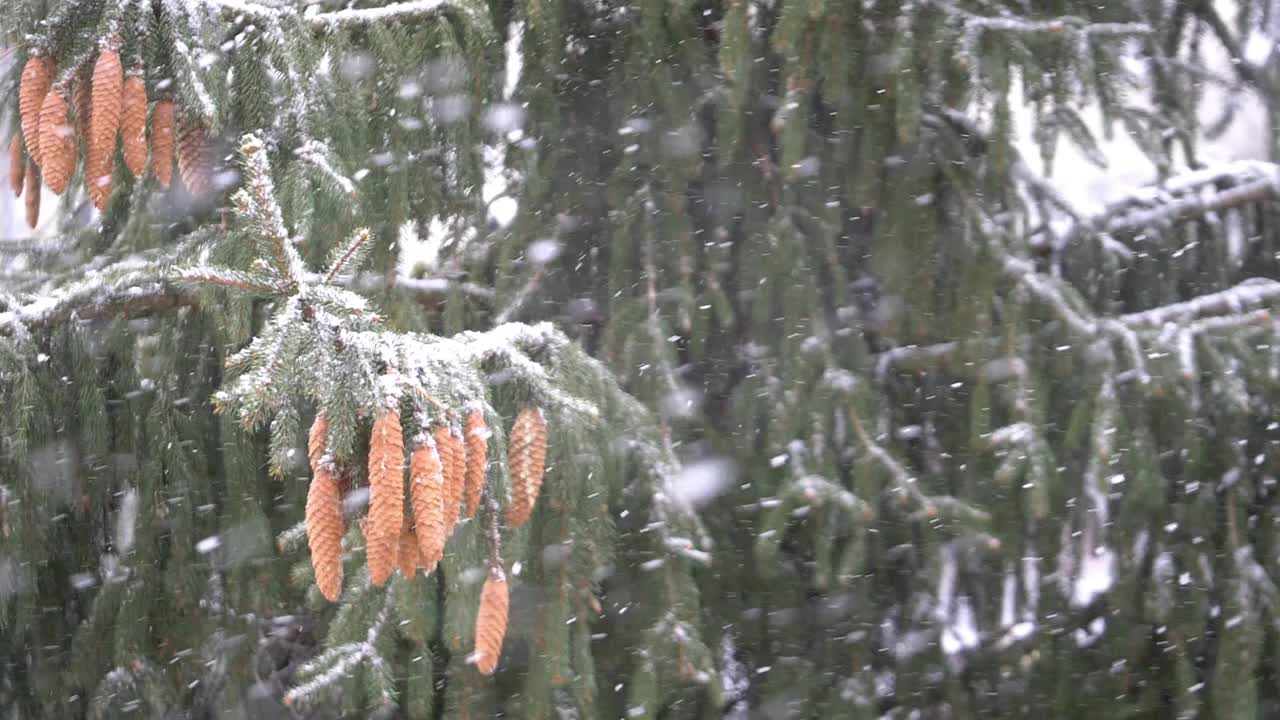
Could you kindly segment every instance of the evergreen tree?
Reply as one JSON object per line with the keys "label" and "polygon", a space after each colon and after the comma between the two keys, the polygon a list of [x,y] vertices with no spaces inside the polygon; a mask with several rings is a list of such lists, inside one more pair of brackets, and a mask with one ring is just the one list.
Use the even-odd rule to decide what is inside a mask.
{"label": "evergreen tree", "polygon": [[[1280,299],[1280,169],[1264,161],[1207,164],[1202,147],[1246,97],[1278,98],[1275,64],[1245,49],[1280,20],[1272,3],[1120,2],[949,0],[356,0],[11,0],[0,15],[0,126],[9,126],[10,181],[39,237],[0,243],[0,701],[5,717],[959,717],[1264,717],[1280,712],[1280,491],[1280,343],[1271,309]],[[1080,208],[1020,155],[1014,132],[1025,115],[1046,168],[1063,142],[1107,163],[1083,106],[1097,107],[1103,133],[1128,133],[1157,168],[1159,179],[1096,212]],[[1226,76],[1205,66],[1208,47],[1228,54]]]}

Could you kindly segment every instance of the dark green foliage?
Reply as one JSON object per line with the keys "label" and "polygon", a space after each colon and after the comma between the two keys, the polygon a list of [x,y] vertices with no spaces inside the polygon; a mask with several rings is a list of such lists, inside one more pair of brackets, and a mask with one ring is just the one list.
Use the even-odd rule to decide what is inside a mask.
{"label": "dark green foliage", "polygon": [[[1280,218],[1274,164],[1201,165],[1201,139],[1223,129],[1235,110],[1208,107],[1212,83],[1274,101],[1276,69],[1240,56],[1243,42],[1275,21],[1265,3],[1241,2],[1235,23],[1211,3],[760,0],[458,0],[430,3],[127,2],[19,0],[0,19],[14,62],[0,78],[0,117],[14,127],[18,73],[34,51],[50,54],[62,79],[82,73],[102,36],[118,35],[126,68],[144,68],[150,98],[169,97],[217,136],[222,188],[205,204],[116,170],[114,200],[100,223],[84,226],[80,195],[65,198],[54,238],[0,243],[0,704],[13,718],[290,712],[303,716],[700,718],[723,717],[1267,717],[1275,714],[1280,612],[1276,493]],[[327,451],[351,492],[363,487],[372,415],[399,406],[407,441],[479,408],[490,429],[486,500],[477,518],[461,522],[439,569],[372,588],[365,567],[359,491],[348,494],[343,597],[331,607],[316,592],[301,521],[307,493],[306,430],[320,411],[328,421]],[[1062,179],[1065,143],[1104,165],[1111,133],[1128,134],[1155,165],[1162,183],[1093,212],[1077,208],[1020,156],[1014,133],[1027,122],[1044,171]],[[490,534],[510,494],[505,435],[521,406],[540,406],[550,429],[547,480],[530,522]],[[485,565],[499,555],[512,585],[511,621],[497,675],[483,678],[468,661]],[[497,174],[519,210],[508,225],[491,220]],[[400,250],[423,237],[439,252],[402,273]],[[1220,79],[1202,61],[1210,41],[1235,59]],[[506,57],[520,43],[519,77]]]}

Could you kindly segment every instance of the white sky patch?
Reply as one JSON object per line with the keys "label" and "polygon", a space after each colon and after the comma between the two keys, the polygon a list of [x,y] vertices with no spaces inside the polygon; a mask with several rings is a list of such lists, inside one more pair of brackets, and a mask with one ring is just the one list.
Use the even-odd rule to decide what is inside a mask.
{"label": "white sky patch", "polygon": [[[1107,205],[1140,186],[1156,181],[1156,169],[1121,123],[1117,122],[1109,139],[1104,136],[1101,113],[1095,103],[1077,108],[1108,164],[1101,168],[1088,160],[1085,154],[1064,136],[1058,141],[1049,180],[1077,209],[1089,214],[1101,213]],[[1206,125],[1216,122],[1229,105],[1236,107],[1230,124],[1219,136],[1197,140],[1198,161],[1211,165],[1245,159],[1265,160],[1269,155],[1270,132],[1265,105],[1253,90],[1224,88],[1216,83],[1204,83],[1204,96],[1198,107],[1199,121]],[[1020,83],[1014,83],[1009,103],[1013,111],[1014,144],[1031,170],[1044,177],[1047,173],[1034,137],[1035,121],[1033,107],[1027,103]],[[1221,77],[1233,79],[1236,72],[1227,53],[1215,39],[1208,37],[1201,46],[1204,70]],[[1271,54],[1275,43],[1256,31],[1244,40],[1242,53],[1246,62],[1257,65]],[[1148,77],[1148,64],[1129,49],[1120,59],[1122,65],[1140,79]],[[1233,1],[1217,0],[1215,7],[1229,25],[1233,23],[1238,9]],[[1147,93],[1137,92],[1126,96],[1125,101],[1137,107],[1150,109]],[[1187,169],[1180,152],[1174,156],[1174,173]],[[985,108],[979,112],[987,120],[992,108]]]}
{"label": "white sky patch", "polygon": [[[486,221],[499,228],[509,227],[518,210],[518,201],[508,191],[520,178],[519,173],[506,166],[506,144],[524,141],[525,110],[521,105],[508,102],[514,95],[523,69],[522,41],[524,30],[524,22],[512,22],[509,26],[508,39],[505,45],[504,85],[501,102],[482,109],[484,126],[497,136],[494,142],[486,143],[481,150],[484,174],[481,196],[487,208]],[[438,268],[441,249],[452,246],[457,251],[477,235],[475,228],[468,226],[469,220],[461,217],[436,217],[426,223],[425,238],[407,237],[402,231],[400,239],[400,274],[409,275],[420,265],[432,270]]]}

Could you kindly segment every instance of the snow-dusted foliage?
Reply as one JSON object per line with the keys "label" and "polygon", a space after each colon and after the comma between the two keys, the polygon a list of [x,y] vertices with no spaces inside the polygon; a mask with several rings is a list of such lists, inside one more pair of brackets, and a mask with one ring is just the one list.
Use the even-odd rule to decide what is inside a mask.
{"label": "snow-dusted foliage", "polygon": [[[206,716],[631,718],[782,717],[1257,717],[1280,705],[1271,672],[1280,660],[1276,477],[1280,375],[1280,168],[1268,161],[1278,84],[1275,3],[724,0],[156,0],[16,0],[0,14],[0,119],[21,199],[0,212],[37,209],[35,238],[0,237],[0,650],[0,707],[22,717]],[[429,574],[411,566],[375,579],[364,528],[403,451],[432,447],[437,463],[473,416],[488,442],[482,494]],[[40,191],[41,136],[22,115],[23,70],[43,64],[78,144],[93,121],[95,61],[107,51],[146,89],[148,168],[110,160],[109,196],[77,159],[62,196]],[[479,671],[474,640],[482,585],[504,577],[502,655]],[[327,565],[310,563],[308,486],[327,491]],[[509,443],[518,414],[539,430],[514,477],[523,506],[513,521]],[[1249,152],[1209,144],[1255,128]],[[164,166],[163,110],[172,106],[172,159]]]}

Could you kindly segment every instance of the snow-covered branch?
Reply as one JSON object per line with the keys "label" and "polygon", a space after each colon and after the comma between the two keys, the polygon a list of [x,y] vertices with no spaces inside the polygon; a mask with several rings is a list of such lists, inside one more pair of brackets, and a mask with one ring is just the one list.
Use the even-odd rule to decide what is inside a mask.
{"label": "snow-covered branch", "polygon": [[[378,7],[321,12],[314,11],[315,6],[311,6],[300,17],[307,26],[317,29],[331,30],[342,27],[363,25],[378,22],[433,15],[449,9],[464,9],[451,0],[413,0],[393,3]],[[247,0],[207,0],[208,4],[228,12],[256,19],[273,21],[300,16],[293,8],[277,7]]]}
{"label": "snow-covered branch", "polygon": [[116,317],[138,318],[169,311],[193,303],[190,296],[156,273],[138,272],[107,281],[94,277],[0,313],[0,336],[20,335],[35,329],[52,327],[70,320],[89,320]]}
{"label": "snow-covered branch", "polygon": [[1148,227],[1168,226],[1180,221],[1201,216],[1216,211],[1274,198],[1280,195],[1280,185],[1277,181],[1277,169],[1273,166],[1266,176],[1242,182],[1231,187],[1209,190],[1170,199],[1159,205],[1129,209],[1109,218],[1102,219],[1095,225],[1107,234],[1114,235],[1139,232]]}
{"label": "snow-covered branch", "polygon": [[[154,269],[132,272],[107,280],[95,274],[62,290],[16,306],[0,313],[0,336],[10,336],[34,330],[53,327],[69,320],[93,320],[119,317],[129,319],[146,317],[197,304],[195,295],[178,286],[178,281],[204,281],[256,292],[269,289],[249,277],[219,268],[217,278],[201,274],[201,268],[189,268],[180,272],[164,270],[158,265]],[[399,279],[389,286],[384,278],[372,273],[364,273],[352,278],[338,278],[337,284],[366,292],[389,289],[415,296],[422,300],[438,301],[446,297],[457,281],[446,278]],[[471,283],[461,283],[463,294],[482,300],[491,299],[492,292]],[[307,279],[314,282],[321,278],[316,274],[307,274]]]}
{"label": "snow-covered branch", "polygon": [[960,20],[965,28],[974,31],[990,31],[1028,34],[1051,33],[1055,34],[1071,32],[1089,36],[1124,36],[1147,35],[1152,32],[1151,26],[1145,23],[1133,22],[1094,22],[1082,17],[1067,15],[1043,19],[1033,19],[1006,12],[996,16],[981,15],[967,11],[948,0],[930,0],[929,4]]}
{"label": "snow-covered branch", "polygon": [[450,0],[412,0],[403,2],[397,2],[378,7],[355,9],[310,14],[305,16],[306,22],[313,27],[331,29],[342,26],[360,25],[391,20],[398,20],[411,17],[431,15],[450,9],[457,9],[458,5]]}
{"label": "snow-covered branch", "polygon": [[1226,290],[1199,296],[1187,301],[1169,304],[1144,311],[1121,316],[1119,320],[1125,325],[1135,329],[1157,328],[1167,323],[1186,323],[1208,317],[1229,314],[1243,314],[1280,301],[1280,282],[1267,279],[1252,278]]}

